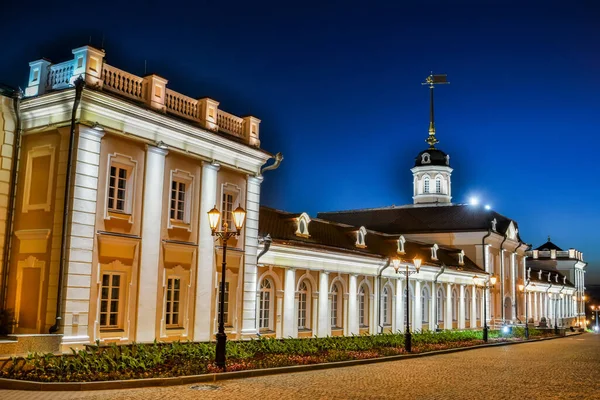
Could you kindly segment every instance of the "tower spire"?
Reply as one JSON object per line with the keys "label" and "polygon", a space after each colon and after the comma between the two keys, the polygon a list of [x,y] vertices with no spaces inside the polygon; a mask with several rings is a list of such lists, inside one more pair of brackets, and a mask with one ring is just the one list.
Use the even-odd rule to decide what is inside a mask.
{"label": "tower spire", "polygon": [[430,90],[430,114],[429,131],[429,135],[426,141],[430,146],[431,149],[434,149],[436,144],[439,142],[435,136],[434,108],[434,85],[439,84],[449,84],[446,74],[437,74],[435,75],[431,72],[430,74],[422,84],[423,85],[428,85]]}

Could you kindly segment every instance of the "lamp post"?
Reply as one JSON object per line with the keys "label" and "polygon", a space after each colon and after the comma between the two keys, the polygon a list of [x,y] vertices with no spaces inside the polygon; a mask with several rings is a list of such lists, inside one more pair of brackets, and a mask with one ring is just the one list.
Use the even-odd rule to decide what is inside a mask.
{"label": "lamp post", "polygon": [[519,285],[519,289],[524,292],[525,300],[525,339],[529,339],[528,317],[528,295],[527,288],[530,284],[531,283],[531,287],[536,285],[530,282],[529,278],[525,285],[521,284]]}
{"label": "lamp post", "polygon": [[475,275],[473,278],[474,283],[476,287],[483,288],[484,298],[484,302],[483,306],[484,312],[484,317],[483,338],[484,342],[488,342],[488,336],[487,315],[487,310],[486,303],[487,305],[486,293],[487,289],[493,288],[497,280],[496,276],[490,276],[487,278],[479,277]]}
{"label": "lamp post", "polygon": [[599,332],[598,317],[598,312],[600,311],[600,307],[593,305],[591,307],[592,312],[596,313],[595,314],[595,325],[594,330],[597,334]]}
{"label": "lamp post", "polygon": [[406,317],[405,340],[405,349],[407,352],[411,352],[412,346],[412,339],[410,331],[410,327],[409,300],[409,276],[419,272],[421,264],[421,259],[417,258],[413,259],[415,270],[409,270],[409,266],[408,262],[404,271],[400,269],[401,267],[401,262],[400,258],[394,257],[392,261],[393,261],[393,266],[396,273],[404,275],[406,278],[406,292],[405,296],[406,302]]}
{"label": "lamp post", "polygon": [[244,224],[246,215],[246,211],[239,206],[232,212],[236,231],[229,231],[227,222],[223,223],[222,230],[217,230],[221,213],[216,207],[208,212],[209,224],[213,236],[216,236],[221,239],[223,248],[222,261],[222,269],[219,299],[219,317],[218,332],[216,336],[217,341],[216,348],[216,355],[215,360],[217,367],[222,368],[224,371],[226,367],[226,342],[227,338],[224,327],[224,299],[226,276],[226,261],[227,241],[232,237],[239,236]]}

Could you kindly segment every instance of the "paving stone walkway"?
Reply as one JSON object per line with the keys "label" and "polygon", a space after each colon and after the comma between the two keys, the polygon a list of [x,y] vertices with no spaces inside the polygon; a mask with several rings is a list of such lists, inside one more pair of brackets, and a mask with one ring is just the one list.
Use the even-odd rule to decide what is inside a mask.
{"label": "paving stone walkway", "polygon": [[198,384],[198,389],[191,389],[191,385],[111,391],[77,392],[42,392],[0,391],[0,400],[35,399],[67,400],[72,399],[100,400],[111,399],[149,400],[156,399],[207,399],[233,400],[252,399],[256,400],[315,399],[547,399],[600,399],[600,335],[584,334],[584,335],[540,342],[488,348],[407,360],[325,370],[276,375],[218,382],[214,385]]}

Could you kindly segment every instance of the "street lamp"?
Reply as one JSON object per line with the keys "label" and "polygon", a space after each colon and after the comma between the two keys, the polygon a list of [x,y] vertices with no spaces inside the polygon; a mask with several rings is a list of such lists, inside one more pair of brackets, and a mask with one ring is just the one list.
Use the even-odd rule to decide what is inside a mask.
{"label": "street lamp", "polygon": [[536,285],[530,282],[529,278],[525,285],[521,284],[519,286],[520,291],[524,291],[525,301],[525,339],[529,339],[528,317],[528,297],[527,288],[530,284],[531,283],[531,287]]}
{"label": "street lamp", "polygon": [[215,360],[217,367],[222,368],[224,371],[226,367],[226,342],[227,338],[224,327],[224,299],[226,275],[226,261],[227,241],[232,237],[239,236],[244,224],[246,215],[246,211],[239,206],[232,212],[233,216],[233,220],[236,230],[229,232],[227,223],[223,223],[222,230],[218,232],[219,220],[221,216],[221,212],[217,209],[216,206],[208,212],[209,224],[212,234],[212,236],[216,236],[221,239],[223,248],[222,261],[222,269],[219,299],[219,319],[218,332],[216,336],[217,341],[216,348],[216,356]]}
{"label": "street lamp", "polygon": [[393,261],[393,266],[396,273],[406,276],[406,292],[405,296],[406,300],[406,317],[405,340],[405,349],[407,352],[411,352],[412,346],[412,340],[409,323],[410,319],[409,308],[409,276],[419,272],[421,264],[421,259],[417,258],[413,259],[415,270],[409,270],[409,265],[407,262],[405,271],[401,270],[401,261],[399,257],[394,257],[392,261]]}
{"label": "street lamp", "polygon": [[600,307],[593,305],[591,307],[592,312],[596,313],[595,314],[595,325],[594,330],[597,334],[599,332],[598,317],[598,312],[600,311]]}
{"label": "street lamp", "polygon": [[488,342],[488,336],[487,315],[487,310],[486,303],[487,305],[486,294],[486,290],[494,287],[497,280],[496,276],[489,276],[487,279],[483,277],[479,277],[475,275],[473,278],[474,283],[476,287],[483,288],[484,298],[484,302],[483,306],[484,312],[484,317],[483,338],[484,342]]}

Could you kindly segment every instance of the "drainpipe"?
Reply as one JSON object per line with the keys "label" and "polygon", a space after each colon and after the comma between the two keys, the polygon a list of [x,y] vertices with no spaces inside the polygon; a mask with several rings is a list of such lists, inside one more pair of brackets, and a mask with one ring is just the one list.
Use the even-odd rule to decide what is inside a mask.
{"label": "drainpipe", "polygon": [[[376,288],[378,288],[378,293],[379,293],[380,287],[380,282],[383,271],[389,266],[392,258],[388,258],[385,265],[380,268],[377,275],[376,280]],[[378,308],[378,313],[377,311],[378,319],[378,325],[380,329],[380,333],[383,333],[383,329],[381,311],[381,295],[379,294],[379,298],[377,302]]]}
{"label": "drainpipe", "polygon": [[51,334],[56,333],[60,328],[62,310],[63,284],[64,274],[66,270],[66,261],[68,245],[68,232],[69,210],[71,191],[71,181],[73,158],[75,139],[75,132],[76,116],[85,82],[83,78],[79,77],[75,82],[75,97],[72,110],[69,143],[69,149],[67,159],[67,163],[65,183],[65,189],[64,206],[62,224],[62,242],[60,256],[60,262],[57,289],[57,296],[55,324],[48,329]]}
{"label": "drainpipe", "polygon": [[275,161],[272,165],[264,167],[261,169],[260,174],[261,176],[265,172],[269,170],[274,170],[278,168],[281,162],[282,160],[283,162],[283,156],[281,152],[280,152],[275,155]]}
{"label": "drainpipe", "polygon": [[[491,226],[491,222],[493,221],[490,221],[490,226],[488,229],[488,233],[482,237],[482,246],[483,266],[484,272],[487,273],[487,260],[485,252],[485,240],[489,237],[491,236],[492,231]],[[484,320],[484,327],[487,326],[487,321]],[[484,307],[487,307],[487,303],[486,305],[484,301]],[[485,291],[484,293],[484,300],[485,298]],[[485,287],[483,290],[486,291]],[[491,314],[490,312],[490,316],[491,318]]]}
{"label": "drainpipe", "polygon": [[11,168],[11,174],[9,182],[9,190],[8,197],[9,201],[7,209],[6,226],[4,243],[2,276],[0,282],[0,308],[6,309],[6,291],[8,283],[8,274],[10,266],[10,256],[12,241],[12,235],[14,216],[14,207],[16,199],[17,190],[18,164],[21,140],[21,120],[20,107],[23,93],[20,89],[13,94],[14,100],[13,105],[16,118],[15,135],[12,155]]}
{"label": "drainpipe", "polygon": [[437,299],[436,286],[439,276],[444,273],[446,266],[443,262],[440,270],[435,276],[433,282],[432,293],[433,311],[434,309],[433,316],[435,323],[435,331],[437,332],[439,328],[437,316]]}
{"label": "drainpipe", "polygon": [[500,246],[500,264],[501,278],[500,282],[501,312],[502,322],[503,326],[505,323],[505,319],[504,298],[504,284],[505,276],[504,265],[503,246],[505,242],[507,239],[507,235],[505,234]]}
{"label": "drainpipe", "polygon": [[267,234],[263,239],[264,248],[263,249],[258,255],[257,258],[257,264],[258,262],[258,261],[263,255],[269,251],[272,241],[270,234]]}

